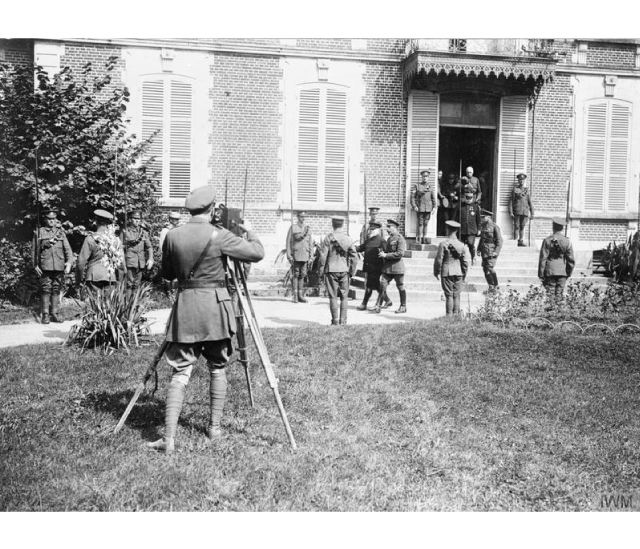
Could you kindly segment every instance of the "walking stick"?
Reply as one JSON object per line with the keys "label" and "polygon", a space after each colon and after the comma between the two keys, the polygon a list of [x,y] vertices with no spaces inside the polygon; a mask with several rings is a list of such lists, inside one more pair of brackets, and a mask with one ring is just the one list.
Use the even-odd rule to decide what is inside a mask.
{"label": "walking stick", "polygon": [[113,208],[113,212],[114,220],[116,219],[117,201],[117,190],[118,156],[118,150],[116,145],[114,160],[114,185]]}
{"label": "walking stick", "polygon": [[114,434],[118,433],[123,426],[133,407],[144,389],[146,384],[154,373],[156,377],[156,384],[153,393],[157,390],[157,367],[170,342],[165,339],[153,358],[151,363],[145,373],[142,380],[137,387],[135,392],[125,411],[114,430]]}

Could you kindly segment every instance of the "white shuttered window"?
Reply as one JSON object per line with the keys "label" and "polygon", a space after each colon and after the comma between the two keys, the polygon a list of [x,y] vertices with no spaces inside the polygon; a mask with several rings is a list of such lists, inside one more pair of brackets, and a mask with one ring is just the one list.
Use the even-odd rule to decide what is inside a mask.
{"label": "white shuttered window", "polygon": [[154,157],[150,168],[157,172],[158,190],[157,195],[163,198],[185,198],[191,190],[192,154],[192,135],[193,85],[185,79],[180,79],[173,75],[159,75],[142,80],[142,127],[141,136],[144,141],[153,136],[153,140],[146,157]]}
{"label": "white shuttered window", "polygon": [[528,100],[527,96],[505,96],[501,100],[499,158],[500,162],[499,183],[499,206],[504,207],[508,206],[512,191],[516,182],[516,174],[527,171],[527,146]]}
{"label": "white shuttered window", "polygon": [[630,163],[631,110],[629,103],[613,100],[594,100],[585,103],[585,121],[586,119],[584,170],[584,207],[586,211],[609,212],[619,212],[627,210],[629,162]]}
{"label": "white shuttered window", "polygon": [[346,200],[347,162],[346,153],[347,95],[346,90],[328,85],[322,86],[316,85],[303,86],[299,89],[298,98],[297,152],[297,175],[296,200],[300,202],[343,204]]}

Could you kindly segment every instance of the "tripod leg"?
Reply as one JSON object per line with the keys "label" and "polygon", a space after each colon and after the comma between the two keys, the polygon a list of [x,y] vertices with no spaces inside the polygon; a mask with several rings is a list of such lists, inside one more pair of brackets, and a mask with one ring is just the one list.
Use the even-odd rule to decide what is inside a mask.
{"label": "tripod leg", "polygon": [[133,396],[126,409],[114,430],[114,434],[119,432],[123,426],[127,418],[145,387],[146,384],[152,374],[156,373],[157,365],[168,347],[169,343],[166,338],[155,355],[151,364],[145,373],[143,379],[138,386]]}
{"label": "tripod leg", "polygon": [[[297,448],[278,389],[278,381],[273,370],[268,354],[266,346],[256,319],[247,288],[246,281],[243,276],[243,273],[236,269],[236,273],[229,269],[232,281],[238,290],[237,294],[240,303],[241,309],[249,325],[250,331],[259,354],[269,384],[272,390],[288,437],[291,445],[294,450]],[[237,267],[237,260],[234,261]]]}
{"label": "tripod leg", "polygon": [[240,354],[240,362],[244,368],[251,407],[255,406],[250,377],[249,366],[245,333],[244,319],[241,311],[239,307],[236,308],[237,337],[239,354]]}

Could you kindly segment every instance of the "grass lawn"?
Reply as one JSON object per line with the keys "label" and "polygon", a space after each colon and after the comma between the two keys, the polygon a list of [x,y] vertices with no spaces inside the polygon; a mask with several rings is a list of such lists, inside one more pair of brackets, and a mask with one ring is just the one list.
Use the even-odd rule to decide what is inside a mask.
{"label": "grass lawn", "polygon": [[42,345],[0,350],[0,511],[126,510],[331,511],[561,511],[636,510],[640,504],[639,337],[631,336],[577,335],[559,332],[509,330],[442,320],[391,326],[351,326],[263,330],[280,383],[280,391],[299,450],[292,452],[266,378],[253,352],[252,371],[256,409],[250,409],[243,370],[236,361],[228,368],[229,390],[223,423],[224,439],[211,445],[204,435],[208,405],[208,373],[201,359],[190,383],[178,430],[176,453],[170,457],[146,451],[144,444],[161,436],[168,372],[161,362],[160,388],[155,398],[142,396],[119,435],[111,433],[153,353],[151,347],[105,357],[91,352],[79,356],[74,349]]}

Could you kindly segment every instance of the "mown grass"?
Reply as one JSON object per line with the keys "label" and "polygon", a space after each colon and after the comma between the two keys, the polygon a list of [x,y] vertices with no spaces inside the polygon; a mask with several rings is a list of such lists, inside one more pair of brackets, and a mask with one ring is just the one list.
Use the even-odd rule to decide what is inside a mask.
{"label": "mown grass", "polygon": [[119,435],[111,434],[152,354],[151,347],[105,357],[91,352],[80,355],[64,347],[32,346],[0,350],[1,399],[0,404],[0,509],[10,511],[94,510],[319,511],[534,511],[602,510],[602,495],[632,496],[635,507],[640,503],[640,434],[638,392],[640,373],[638,338],[510,330],[442,320],[391,326],[349,326],[263,330],[280,383],[280,391],[299,450],[292,452],[265,376],[252,352],[252,378],[257,407],[250,409],[243,371],[237,362],[229,367],[229,396],[223,420],[224,438],[211,446],[204,435],[208,407],[206,366],[200,361],[189,387],[178,431],[176,455],[165,456],[145,451],[144,443],[161,436],[168,371],[161,365],[160,388],[155,398],[142,396]]}

